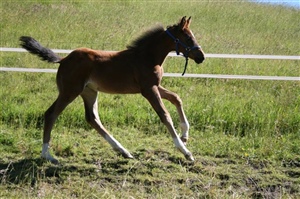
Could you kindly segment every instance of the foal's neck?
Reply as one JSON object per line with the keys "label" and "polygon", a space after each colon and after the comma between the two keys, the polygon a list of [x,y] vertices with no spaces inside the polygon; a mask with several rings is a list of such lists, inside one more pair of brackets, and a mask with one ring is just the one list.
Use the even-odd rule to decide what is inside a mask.
{"label": "foal's neck", "polygon": [[149,53],[151,53],[151,55],[153,55],[155,60],[158,65],[162,65],[169,52],[170,52],[174,49],[172,47],[173,43],[172,40],[169,39],[165,31],[161,33],[161,34],[157,39],[157,41],[152,43],[151,49]]}

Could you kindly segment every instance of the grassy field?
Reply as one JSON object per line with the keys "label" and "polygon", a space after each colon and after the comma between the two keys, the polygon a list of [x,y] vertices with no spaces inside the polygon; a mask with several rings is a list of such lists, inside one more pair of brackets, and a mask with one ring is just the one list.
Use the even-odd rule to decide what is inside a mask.
{"label": "grassy field", "polygon": [[[259,81],[181,78],[163,78],[162,86],[178,93],[182,98],[187,116],[191,126],[188,147],[196,159],[194,163],[189,162],[176,150],[169,134],[146,100],[141,95],[99,95],[99,111],[101,120],[106,127],[134,156],[135,160],[127,160],[115,154],[107,143],[85,123],[82,99],[76,99],[60,116],[52,133],[51,150],[60,161],[62,165],[56,166],[42,160],[40,156],[44,112],[56,98],[55,74],[0,72],[1,87],[0,94],[0,198],[300,198],[300,81]],[[0,47],[19,47],[18,38],[23,35],[32,36],[46,46],[57,49],[71,49],[82,47],[109,50],[122,50],[135,38],[156,24],[173,25],[183,16],[192,16],[193,20],[191,28],[206,53],[261,54],[280,55],[299,55],[299,43],[300,39],[299,22],[300,11],[296,9],[237,1],[233,2],[209,1],[198,2],[180,1],[164,2],[140,1],[136,2],[128,1],[62,1],[0,1],[1,16],[0,20],[1,34]],[[285,76],[300,76],[299,61],[268,60],[218,59],[210,58],[200,65],[189,62],[187,73],[227,74]],[[57,68],[57,65],[48,64],[27,53],[0,52],[0,67]],[[164,65],[165,72],[182,72],[184,65],[184,58],[167,58]],[[166,102],[175,124],[179,126],[175,107]]]}

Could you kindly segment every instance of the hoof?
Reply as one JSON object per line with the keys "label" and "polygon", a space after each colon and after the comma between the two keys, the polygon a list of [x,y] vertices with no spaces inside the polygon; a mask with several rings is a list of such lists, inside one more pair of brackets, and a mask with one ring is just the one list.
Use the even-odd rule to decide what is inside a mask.
{"label": "hoof", "polygon": [[195,160],[191,153],[187,154],[186,153],[185,158],[189,161],[190,161],[194,162]]}
{"label": "hoof", "polygon": [[57,165],[59,164],[59,161],[56,159],[52,157],[51,158],[47,157],[41,156],[41,158],[52,163],[52,164]]}
{"label": "hoof", "polygon": [[51,162],[53,164],[58,165],[59,163],[59,162],[56,158],[52,157],[52,156],[48,151],[46,152],[41,154],[41,158],[45,159],[47,161]]}
{"label": "hoof", "polygon": [[123,148],[122,150],[117,149],[113,149],[116,151],[120,154],[125,158],[130,159],[134,159],[134,158],[127,150]]}
{"label": "hoof", "polygon": [[129,153],[122,153],[121,155],[125,158],[130,159],[134,159],[134,157]]}
{"label": "hoof", "polygon": [[52,164],[57,165],[59,164],[59,161],[56,159],[54,158],[51,160],[47,160],[50,161]]}

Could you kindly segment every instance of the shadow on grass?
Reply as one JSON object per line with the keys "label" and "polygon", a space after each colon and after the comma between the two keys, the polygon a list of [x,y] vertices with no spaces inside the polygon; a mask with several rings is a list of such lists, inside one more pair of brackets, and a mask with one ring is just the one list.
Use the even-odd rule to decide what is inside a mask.
{"label": "shadow on grass", "polygon": [[[241,193],[247,190],[245,194],[251,198],[279,198],[284,194],[291,196],[299,194],[298,186],[299,182],[299,159],[284,161],[281,167],[277,167],[276,173],[273,173],[274,167],[271,162],[258,160],[249,160],[245,161],[218,157],[199,157],[195,163],[188,162],[181,156],[173,155],[173,153],[161,150],[148,150],[142,149],[137,151],[133,154],[136,159],[132,160],[124,159],[121,157],[110,157],[95,158],[95,156],[88,156],[80,158],[70,156],[60,165],[54,165],[40,158],[29,158],[20,160],[8,161],[4,161],[0,160],[0,185],[4,185],[8,188],[13,188],[13,185],[24,185],[38,188],[39,182],[63,185],[71,181],[78,181],[83,180],[87,182],[96,183],[103,187],[112,187],[117,189],[123,186],[125,181],[128,187],[134,187],[138,185],[150,191],[158,189],[162,186],[169,186],[174,185],[183,187],[187,190],[196,193],[206,190],[215,190],[224,191],[231,187],[232,190],[228,191],[229,196],[233,192]],[[211,184],[212,176],[216,184]]]}
{"label": "shadow on grass", "polygon": [[155,150],[141,150],[134,153],[135,158],[133,161],[140,163],[129,162],[133,160],[124,159],[121,157],[102,160],[98,160],[91,158],[76,159],[76,162],[68,162],[58,165],[54,165],[41,158],[28,158],[19,160],[7,161],[0,161],[0,184],[13,184],[18,185],[23,184],[27,184],[34,187],[39,181],[46,181],[49,183],[61,184],[66,180],[69,175],[82,177],[91,178],[101,178],[109,176],[109,177],[116,178],[113,176],[123,176],[128,175],[128,172],[136,174],[150,173],[152,175],[152,170],[159,169],[166,167],[171,170],[177,171],[182,165],[193,172],[199,172],[199,170],[193,171],[193,163],[185,161],[184,157],[180,157],[174,156],[165,151]]}
{"label": "shadow on grass", "polygon": [[[0,184],[29,184],[33,186],[39,181],[44,180],[50,183],[54,183],[59,184],[63,183],[66,178],[70,173],[74,176],[78,176],[82,177],[89,176],[96,176],[100,173],[95,163],[86,164],[84,161],[80,163],[76,162],[59,164],[60,165],[55,165],[41,158],[28,158],[26,159],[7,162],[0,161]],[[120,168],[129,161],[116,161],[110,162],[106,164],[107,169],[101,169],[101,172],[112,173],[117,173],[121,174],[126,172]]]}
{"label": "shadow on grass", "polygon": [[46,166],[48,167],[43,166],[45,162],[43,159],[39,158],[34,159],[30,158],[29,159],[25,159],[21,160],[6,162],[0,162],[0,176],[1,184],[11,183],[14,184],[20,184],[29,183],[33,186],[39,178],[46,177],[55,177],[58,183],[61,179],[59,174],[61,169],[55,165],[51,166]]}

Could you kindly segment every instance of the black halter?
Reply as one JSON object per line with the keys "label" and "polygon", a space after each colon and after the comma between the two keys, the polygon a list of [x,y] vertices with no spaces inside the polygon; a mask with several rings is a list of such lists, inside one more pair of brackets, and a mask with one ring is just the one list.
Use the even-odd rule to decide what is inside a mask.
{"label": "black halter", "polygon": [[179,40],[180,39],[174,37],[167,28],[166,32],[174,41],[176,45],[176,54],[179,55],[180,53],[178,49],[178,45],[180,44],[181,46],[185,48],[185,52],[183,54],[184,58],[185,56],[186,61],[183,73],[182,72],[182,77],[185,74],[188,63],[188,55],[190,51],[197,49],[201,49],[201,46],[196,46],[190,47],[185,44]]}

